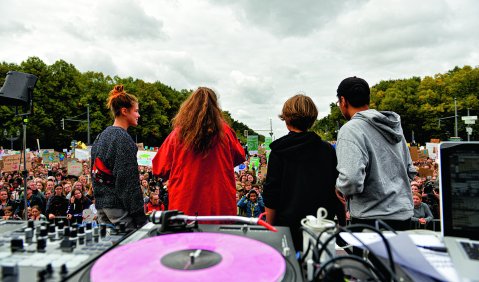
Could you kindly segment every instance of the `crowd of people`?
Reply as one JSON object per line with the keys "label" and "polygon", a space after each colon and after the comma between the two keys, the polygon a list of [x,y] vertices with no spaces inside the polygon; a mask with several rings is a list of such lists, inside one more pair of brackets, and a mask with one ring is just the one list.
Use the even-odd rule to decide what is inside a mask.
{"label": "crowd of people", "polygon": [[428,169],[430,171],[429,175],[416,175],[411,183],[411,190],[413,194],[414,210],[414,214],[412,218],[412,228],[418,228],[431,229],[438,231],[441,225],[432,223],[435,219],[437,222],[440,218],[440,201],[439,188],[438,165],[432,159],[425,159],[420,161],[416,161],[415,164],[417,171],[420,171],[420,168]]}
{"label": "crowd of people", "polygon": [[[60,219],[70,222],[81,223],[85,221],[96,221],[97,213],[90,172],[90,163],[85,161],[82,165],[84,169],[80,177],[69,175],[66,167],[60,167],[60,163],[46,164],[37,164],[29,172],[27,179],[26,195],[27,219],[38,220],[56,220]],[[0,218],[4,220],[17,220],[24,219],[25,206],[24,187],[24,180],[19,172],[1,172],[0,179]],[[151,175],[151,168],[139,165],[138,169],[144,205],[144,213],[149,214],[155,210],[164,210],[168,208],[168,193],[165,186]],[[90,210],[87,217],[83,214],[85,210]]]}
{"label": "crowd of people", "polygon": [[94,208],[94,199],[89,173],[89,165],[85,162],[83,165],[83,174],[78,177],[68,175],[67,169],[59,167],[59,163],[50,165],[38,164],[28,172],[27,181],[25,184],[24,179],[18,172],[2,172],[0,179],[0,198],[1,203],[0,216],[4,219],[25,219],[25,211],[28,219],[43,220],[53,220],[60,218],[81,223],[83,220],[82,214],[84,209]]}
{"label": "crowd of people", "polygon": [[[66,168],[59,167],[60,164],[45,165],[39,164],[29,172],[27,179],[27,206],[28,218],[42,220],[63,218],[77,222],[83,221],[82,214],[84,209],[90,209],[96,215],[89,162],[83,162],[84,172],[78,177],[69,175]],[[260,174],[267,168],[267,154],[254,154],[261,160],[259,167],[250,166],[250,162],[246,160],[243,164],[242,169],[235,172],[236,190],[237,215],[251,217],[258,217],[266,211],[263,199],[263,185],[266,177]],[[437,164],[431,159],[413,163],[417,168],[427,166],[433,170],[433,176],[415,176],[410,185],[414,203],[413,228],[432,228],[431,223],[433,219],[439,219],[440,215],[439,204],[439,192]],[[23,187],[24,181],[19,172],[2,172],[0,179],[0,215],[2,219],[23,219],[24,206]],[[147,215],[156,210],[168,210],[168,182],[163,182],[152,174],[151,167],[138,166],[139,181],[145,205],[144,210]],[[347,221],[351,218],[346,208]]]}

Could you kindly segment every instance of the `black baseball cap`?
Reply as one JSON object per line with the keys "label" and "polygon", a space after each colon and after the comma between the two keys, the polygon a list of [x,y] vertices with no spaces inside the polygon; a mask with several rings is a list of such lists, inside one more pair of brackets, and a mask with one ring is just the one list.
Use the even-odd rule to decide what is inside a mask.
{"label": "black baseball cap", "polygon": [[341,82],[338,87],[337,91],[337,95],[338,97],[343,96],[349,99],[352,95],[356,96],[356,92],[358,94],[366,95],[365,94],[369,96],[370,94],[370,89],[368,83],[363,79],[355,76],[353,77],[349,77],[341,81]]}

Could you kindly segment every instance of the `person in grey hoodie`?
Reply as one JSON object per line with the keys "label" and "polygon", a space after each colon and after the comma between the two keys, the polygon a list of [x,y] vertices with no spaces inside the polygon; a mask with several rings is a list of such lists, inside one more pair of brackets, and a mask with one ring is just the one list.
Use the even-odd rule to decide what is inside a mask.
{"label": "person in grey hoodie", "polygon": [[338,162],[337,169],[339,173],[336,183],[337,187],[346,197],[352,223],[366,224],[375,226],[376,219],[380,219],[397,231],[410,229],[410,224],[413,213],[412,193],[410,187],[410,182],[416,173],[402,130],[400,116],[394,112],[369,109],[370,91],[368,83],[363,79],[355,77],[350,77],[343,80],[337,89],[338,105],[343,115],[348,122],[340,129],[337,140],[336,151]]}

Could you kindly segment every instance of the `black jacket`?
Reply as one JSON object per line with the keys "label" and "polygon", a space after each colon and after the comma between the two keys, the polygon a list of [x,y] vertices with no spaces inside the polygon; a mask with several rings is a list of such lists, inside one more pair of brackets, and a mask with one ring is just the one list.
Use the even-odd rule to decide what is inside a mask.
{"label": "black jacket", "polygon": [[48,211],[47,209],[46,214],[46,215],[53,214],[56,216],[66,216],[67,212],[68,204],[69,203],[67,199],[63,196],[57,196],[55,195],[50,198]]}
{"label": "black jacket", "polygon": [[308,215],[316,215],[319,207],[325,207],[328,212],[328,219],[333,219],[337,214],[340,224],[345,225],[345,210],[343,205],[336,195],[335,190],[335,184],[338,173],[336,169],[337,161],[335,150],[329,143],[322,141],[318,135],[312,132],[305,132],[299,133],[291,132],[270,144],[271,152],[268,165],[267,175],[264,185],[264,192],[263,196],[265,207],[276,210],[275,225],[290,226],[296,249],[302,250],[302,237],[299,229],[301,220]]}

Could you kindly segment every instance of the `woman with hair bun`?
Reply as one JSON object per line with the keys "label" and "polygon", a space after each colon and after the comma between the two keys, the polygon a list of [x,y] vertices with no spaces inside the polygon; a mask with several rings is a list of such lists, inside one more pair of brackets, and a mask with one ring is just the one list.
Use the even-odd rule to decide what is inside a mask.
{"label": "woman with hair bun", "polygon": [[137,126],[140,115],[138,100],[135,96],[124,91],[123,85],[116,85],[109,95],[107,102],[107,106],[111,111],[114,118],[114,123],[97,136],[93,144],[91,152],[92,181],[99,223],[116,224],[120,222],[125,222],[128,229],[141,227],[146,221],[143,204],[143,198],[140,187],[137,157],[137,146],[127,131],[130,126]]}
{"label": "woman with hair bun", "polygon": [[234,167],[245,161],[244,151],[234,132],[223,119],[221,110],[218,104],[217,97],[213,90],[205,87],[198,87],[181,106],[176,116],[173,120],[173,130],[163,143],[153,160],[153,174],[168,180],[169,209],[182,211],[188,215],[236,215],[236,191],[234,173]]}

